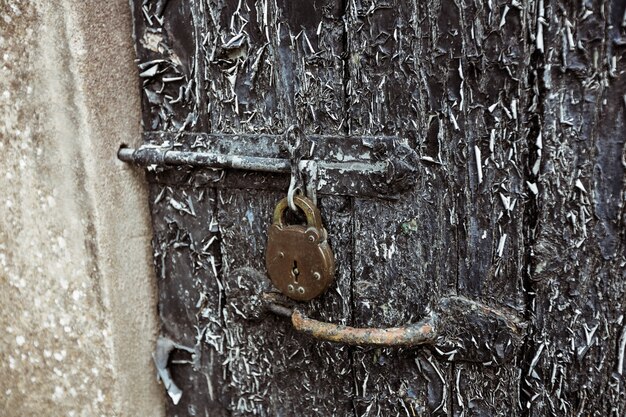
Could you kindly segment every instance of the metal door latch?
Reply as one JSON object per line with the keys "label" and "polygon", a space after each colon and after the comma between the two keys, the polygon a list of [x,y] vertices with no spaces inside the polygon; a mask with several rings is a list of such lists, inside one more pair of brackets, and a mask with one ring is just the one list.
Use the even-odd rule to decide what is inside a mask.
{"label": "metal door latch", "polygon": [[[302,158],[298,160],[298,169],[309,177],[305,181],[312,184],[315,190],[307,190],[309,195],[315,191],[321,194],[340,195],[394,199],[400,194],[413,188],[417,181],[420,158],[404,141],[397,137],[383,136],[356,137],[307,135],[301,145],[303,152]],[[284,135],[253,135],[145,133],[144,144],[136,149],[121,147],[118,152],[118,159],[156,170],[179,169],[205,170],[230,169],[228,176],[236,177],[247,171],[274,174],[290,174],[293,165],[289,155],[287,135],[294,129],[290,128]],[[229,187],[229,180],[223,176],[213,186]],[[239,182],[249,185],[251,181],[248,177],[247,181]],[[278,189],[285,190],[281,184]]]}

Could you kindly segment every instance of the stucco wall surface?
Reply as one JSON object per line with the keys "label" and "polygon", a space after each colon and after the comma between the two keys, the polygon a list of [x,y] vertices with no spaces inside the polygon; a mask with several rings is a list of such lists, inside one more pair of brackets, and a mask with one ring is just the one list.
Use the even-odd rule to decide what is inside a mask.
{"label": "stucco wall surface", "polygon": [[155,377],[151,354],[157,329],[148,208],[142,173],[116,160],[115,153],[120,143],[137,144],[140,138],[140,103],[132,45],[130,9],[126,0],[101,2],[69,0],[0,0],[0,183],[0,416],[162,416],[164,397]]}

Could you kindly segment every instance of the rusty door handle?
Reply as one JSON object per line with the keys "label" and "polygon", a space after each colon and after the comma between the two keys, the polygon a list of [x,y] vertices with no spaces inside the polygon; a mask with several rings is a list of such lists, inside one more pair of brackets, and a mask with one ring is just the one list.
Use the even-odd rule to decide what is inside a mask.
{"label": "rusty door handle", "polygon": [[436,351],[450,360],[459,361],[481,362],[486,365],[499,364],[507,361],[514,356],[522,344],[526,324],[510,312],[505,312],[459,296],[443,297],[427,316],[415,323],[399,327],[379,328],[356,328],[312,319],[296,308],[289,308],[276,303],[274,297],[267,293],[267,308],[274,314],[290,318],[294,329],[318,340],[350,345],[386,347],[413,347],[421,345],[433,345]]}
{"label": "rusty door handle", "polygon": [[316,340],[352,345],[382,347],[395,347],[412,348],[424,345],[432,347],[434,353],[449,361],[459,361],[476,362],[486,366],[501,364],[516,356],[523,343],[526,324],[516,311],[504,308],[497,308],[459,296],[454,295],[443,297],[436,302],[425,316],[416,322],[402,326],[385,328],[360,328],[335,324],[310,318],[304,312],[307,304],[297,303],[276,292],[272,292],[266,275],[252,268],[245,267],[231,271],[225,287],[227,303],[233,314],[247,321],[249,326],[259,323],[267,330],[267,326],[273,324],[265,319],[267,313],[288,318],[295,333],[307,335]]}
{"label": "rusty door handle", "polygon": [[409,347],[436,342],[437,333],[435,329],[436,315],[432,314],[417,323],[402,327],[380,328],[357,328],[318,321],[305,316],[296,309],[291,317],[294,328],[317,339],[352,345],[390,346],[404,346]]}
{"label": "rusty door handle", "polygon": [[389,347],[398,346],[411,347],[435,342],[437,337],[436,325],[437,315],[433,313],[416,323],[401,327],[381,328],[358,328],[315,320],[308,317],[296,309],[291,309],[275,304],[270,304],[269,310],[278,315],[289,317],[295,330],[308,335],[316,339],[338,343],[352,345]]}

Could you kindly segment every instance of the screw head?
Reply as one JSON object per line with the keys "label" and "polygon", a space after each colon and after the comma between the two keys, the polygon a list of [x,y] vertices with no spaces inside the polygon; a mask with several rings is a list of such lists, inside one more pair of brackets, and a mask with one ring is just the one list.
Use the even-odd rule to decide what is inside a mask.
{"label": "screw head", "polygon": [[289,292],[294,292],[295,289],[293,285],[291,284],[289,284],[287,288]]}
{"label": "screw head", "polygon": [[315,280],[320,280],[321,278],[321,274],[319,272],[315,272],[314,271],[313,276]]}
{"label": "screw head", "polygon": [[299,287],[298,290],[298,291],[300,294],[304,294],[305,293],[305,289],[303,287]]}
{"label": "screw head", "polygon": [[308,239],[310,242],[314,242],[315,240],[315,236],[311,235],[310,236],[309,234]]}

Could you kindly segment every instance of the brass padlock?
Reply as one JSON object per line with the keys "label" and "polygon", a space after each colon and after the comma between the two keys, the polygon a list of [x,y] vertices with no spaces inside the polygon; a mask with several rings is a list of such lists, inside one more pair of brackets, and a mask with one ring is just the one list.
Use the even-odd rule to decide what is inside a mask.
{"label": "brass padlock", "polygon": [[312,299],[325,292],[334,280],[335,266],[334,257],[327,241],[327,233],[323,226],[319,210],[312,201],[302,196],[297,195],[293,197],[295,205],[303,211],[306,217],[307,225],[284,225],[284,215],[288,205],[287,198],[281,200],[275,208],[273,222],[269,230],[266,254],[266,265],[269,277],[275,286],[285,295],[295,300],[304,301]]}

